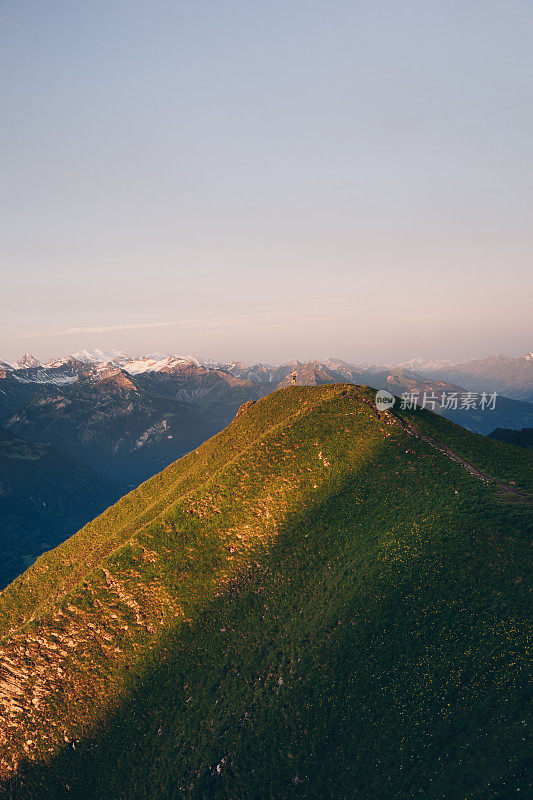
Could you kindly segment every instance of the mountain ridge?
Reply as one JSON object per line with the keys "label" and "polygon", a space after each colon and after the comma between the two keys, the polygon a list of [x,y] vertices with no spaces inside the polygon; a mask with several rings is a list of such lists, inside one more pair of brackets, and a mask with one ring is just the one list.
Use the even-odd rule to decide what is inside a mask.
{"label": "mountain ridge", "polygon": [[[411,798],[414,792],[429,798],[490,797],[479,790],[504,785],[527,789],[520,726],[524,660],[525,549],[524,498],[498,499],[494,489],[423,439],[429,435],[501,482],[525,485],[529,460],[502,444],[473,435],[422,409],[401,414],[423,437],[413,436],[391,412],[378,412],[369,388],[328,384],[316,387],[288,386],[244,407],[230,426],[135,490],[53,552],[46,554],[0,595],[3,634],[0,658],[0,698],[10,718],[2,733],[15,758],[0,762],[14,797],[174,797],[176,786],[186,786],[190,798],[257,798],[269,786],[280,796],[345,796],[355,788],[361,798]],[[22,652],[37,666],[31,674],[20,668]],[[497,722],[494,690],[505,703]],[[509,764],[501,752],[512,752],[520,759]]]}
{"label": "mountain ridge", "polygon": [[[275,389],[295,382],[300,385],[347,382],[357,385],[372,385],[398,395],[414,393],[420,399],[437,395],[441,398],[431,408],[474,431],[487,434],[497,428],[521,429],[533,425],[533,404],[498,395],[495,409],[488,410],[441,404],[442,396],[467,394],[460,384],[397,367],[381,372],[337,360],[304,362],[294,361],[281,366],[232,364],[203,366],[194,358],[155,355],[132,360],[117,354],[115,361],[104,361],[110,353],[101,353],[99,362],[90,364],[70,358],[51,361],[42,366],[0,371],[0,423],[15,434],[31,441],[47,442],[66,450],[109,478],[132,485],[154,473],[217,430],[227,425],[243,402],[261,397]],[[124,428],[126,410],[119,382],[135,395],[135,421],[129,433]],[[101,431],[99,448],[94,435],[104,417],[107,421],[106,431]],[[83,431],[81,441],[76,420],[80,421]],[[114,384],[115,394],[109,391]]]}

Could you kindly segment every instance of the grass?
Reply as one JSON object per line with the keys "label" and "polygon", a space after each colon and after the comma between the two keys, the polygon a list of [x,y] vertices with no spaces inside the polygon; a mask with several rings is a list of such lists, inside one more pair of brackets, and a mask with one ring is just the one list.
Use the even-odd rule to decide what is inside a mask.
{"label": "grass", "polygon": [[[531,455],[524,448],[496,441],[476,433],[471,432],[464,428],[424,409],[400,411],[401,416],[412,422],[423,432],[438,439],[453,449],[460,455],[494,478],[504,482],[512,481],[529,492],[533,492],[533,472],[531,468]],[[493,442],[499,446],[493,447]]]}
{"label": "grass", "polygon": [[[326,386],[284,389],[246,408],[227,429],[146,483],[37,564],[0,596],[6,650],[35,635],[45,641],[68,634],[78,642],[62,659],[62,691],[51,691],[39,716],[23,715],[12,743],[19,749],[30,737],[35,744],[5,789],[12,798],[147,798],[321,798],[465,800],[526,796],[532,785],[526,770],[528,747],[524,702],[531,628],[528,616],[529,520],[526,504],[501,503],[494,491],[428,445],[379,419],[370,404],[374,393],[364,387]],[[415,423],[488,473],[492,450],[498,477],[520,474],[524,464],[514,450],[489,441],[477,450],[478,438],[427,412]]]}

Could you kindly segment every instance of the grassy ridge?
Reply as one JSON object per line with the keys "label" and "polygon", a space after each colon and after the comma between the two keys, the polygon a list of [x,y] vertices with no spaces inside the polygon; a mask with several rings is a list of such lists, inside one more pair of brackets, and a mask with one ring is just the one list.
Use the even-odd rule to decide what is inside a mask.
{"label": "grassy ridge", "polygon": [[268,402],[260,402],[249,407],[246,418],[236,418],[232,425],[206,442],[199,448],[168,467],[131,492],[55,550],[44,555],[0,596],[0,631],[4,635],[24,623],[32,616],[44,612],[79,583],[106,557],[130,538],[141,527],[158,518],[171,502],[175,503],[190,491],[196,489],[221,469],[227,468],[227,461],[236,458],[256,441],[258,437],[287,422],[307,408],[294,392],[281,397],[274,394]]}
{"label": "grassy ridge", "polygon": [[[528,790],[523,699],[530,627],[527,616],[528,520],[525,507],[499,503],[492,487],[482,484],[425,443],[378,418],[370,405],[370,389],[330,387],[285,389],[247,408],[228,429],[142,486],[52,554],[0,597],[6,617],[43,616],[25,624],[25,631],[48,624],[50,610],[71,607],[106,630],[112,630],[109,608],[114,608],[123,626],[113,632],[118,655],[90,653],[93,672],[87,691],[104,676],[116,695],[100,693],[109,713],[88,714],[76,729],[83,697],[54,698],[59,716],[69,709],[73,719],[62,747],[55,745],[47,766],[29,763],[8,787],[13,797],[208,798],[505,798]],[[113,582],[138,606],[119,608]],[[515,452],[497,451],[510,475],[513,471]],[[77,653],[69,669],[79,678],[83,661]],[[45,600],[51,587],[59,600]],[[71,576],[77,547],[79,560]]]}
{"label": "grassy ridge", "polygon": [[[399,411],[400,415],[416,425],[420,431],[436,438],[456,451],[460,456],[473,463],[482,471],[503,482],[512,481],[527,491],[533,492],[533,471],[531,467],[531,454],[519,447],[500,442],[472,432],[425,409]],[[499,446],[493,447],[493,442]]]}

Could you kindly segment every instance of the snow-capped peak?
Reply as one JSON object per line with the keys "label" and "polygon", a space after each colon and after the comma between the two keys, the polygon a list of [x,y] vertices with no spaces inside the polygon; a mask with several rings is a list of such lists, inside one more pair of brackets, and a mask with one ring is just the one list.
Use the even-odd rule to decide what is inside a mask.
{"label": "snow-capped peak", "polygon": [[86,349],[73,353],[71,358],[87,364],[106,364],[112,362],[112,363],[121,365],[128,360],[128,356],[122,351],[114,349],[108,351],[104,351],[98,348],[93,349]]}
{"label": "snow-capped peak", "polygon": [[394,366],[413,371],[436,370],[453,366],[454,362],[447,360],[428,360],[419,356],[408,361],[397,364]]}
{"label": "snow-capped peak", "polygon": [[41,362],[32,355],[26,352],[13,366],[17,369],[26,369],[33,368],[41,366]]}
{"label": "snow-capped peak", "polygon": [[188,364],[199,366],[199,362],[194,357],[183,357],[170,355],[165,357],[157,358],[150,356],[144,356],[126,361],[123,367],[126,372],[133,375],[140,374],[146,372],[157,372],[170,371],[181,366]]}
{"label": "snow-capped peak", "polygon": [[72,364],[77,360],[72,356],[66,356],[59,358],[51,359],[42,365],[46,369],[56,369]]}

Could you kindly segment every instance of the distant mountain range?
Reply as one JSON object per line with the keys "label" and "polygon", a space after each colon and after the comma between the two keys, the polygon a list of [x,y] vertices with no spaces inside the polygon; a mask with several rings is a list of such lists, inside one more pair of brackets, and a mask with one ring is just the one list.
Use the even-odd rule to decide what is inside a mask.
{"label": "distant mountain range", "polygon": [[429,368],[424,371],[429,375],[438,376],[444,380],[459,383],[474,391],[494,391],[514,399],[533,402],[533,353],[529,353],[519,358],[510,358],[505,355],[494,355],[484,359],[478,359],[442,367],[436,370]]}
{"label": "distant mountain range", "polygon": [[[31,440],[54,443],[109,477],[127,483],[134,483],[145,478],[228,423],[242,403],[294,382],[300,386],[345,382],[385,389],[400,397],[405,392],[438,397],[433,409],[469,429],[486,435],[496,428],[519,429],[533,425],[533,354],[516,359],[500,356],[456,364],[415,359],[398,366],[351,364],[338,359],[306,362],[293,361],[282,365],[204,362],[193,357],[156,354],[131,358],[121,351],[83,350],[70,356],[41,363],[30,354],[25,354],[14,364],[3,363],[0,369],[0,424],[15,434]],[[495,409],[484,411],[441,405],[442,394],[467,392],[498,393]]]}
{"label": "distant mountain range", "polygon": [[[521,362],[521,369],[515,367],[515,375],[519,376],[522,386],[529,385],[532,389],[525,391],[517,385],[514,394],[526,394],[525,400],[517,400],[499,393],[493,410],[461,407],[460,397],[468,391],[478,394],[495,392],[494,381],[487,379],[487,388],[480,379],[471,383],[467,380],[461,383],[449,381],[442,370],[429,371],[425,375],[401,366],[378,369],[378,365],[364,367],[358,364],[349,364],[341,360],[329,359],[323,362],[317,361],[305,363],[295,362],[280,366],[264,365],[246,366],[240,363],[220,364],[219,368],[242,378],[247,378],[270,390],[289,385],[294,378],[296,385],[322,385],[326,383],[346,382],[386,390],[399,397],[404,393],[417,395],[421,404],[424,397],[436,396],[438,400],[428,408],[471,430],[486,435],[497,427],[514,428],[530,427],[533,423],[533,406],[529,399],[533,400],[533,359],[526,356],[522,359],[509,359]],[[446,398],[455,393],[459,397],[458,408],[442,405],[443,392]]]}
{"label": "distant mountain range", "polygon": [[[462,387],[468,390],[478,392],[496,392],[509,398],[533,403],[533,352],[517,358],[512,358],[505,355],[493,355],[483,359],[478,359],[462,362],[454,362],[447,360],[426,360],[419,357],[399,364],[380,364],[348,363],[339,359],[327,359],[322,362],[313,362],[353,380],[358,377],[394,372],[401,370]],[[275,367],[271,365],[256,365],[249,367],[238,363],[216,364],[217,367],[262,383],[266,375],[277,375],[285,367]],[[268,382],[274,382],[269,377]]]}
{"label": "distant mountain range", "polygon": [[[331,357],[315,363],[321,363],[335,372],[351,371],[370,373],[382,372],[398,368],[434,377],[437,373],[444,379],[454,383],[461,376],[459,383],[469,389],[484,391],[495,390],[515,399],[533,398],[533,352],[515,358],[502,354],[494,354],[487,357],[462,361],[425,359],[419,356],[401,363],[385,362],[348,362]],[[49,379],[54,376],[55,370],[69,364],[82,364],[91,368],[112,365],[125,368],[128,372],[145,371],[157,371],[177,363],[191,363],[211,369],[220,369],[242,377],[248,377],[257,382],[276,382],[275,377],[287,367],[302,362],[290,362],[282,365],[262,364],[248,365],[242,362],[225,362],[201,359],[191,356],[179,356],[155,353],[133,358],[119,350],[85,349],[64,357],[51,359],[43,363],[27,352],[13,364],[0,361],[0,370],[15,371],[22,380],[23,370],[40,368]],[[481,381],[493,381],[493,385]],[[472,386],[472,381],[476,382],[477,386]]]}

